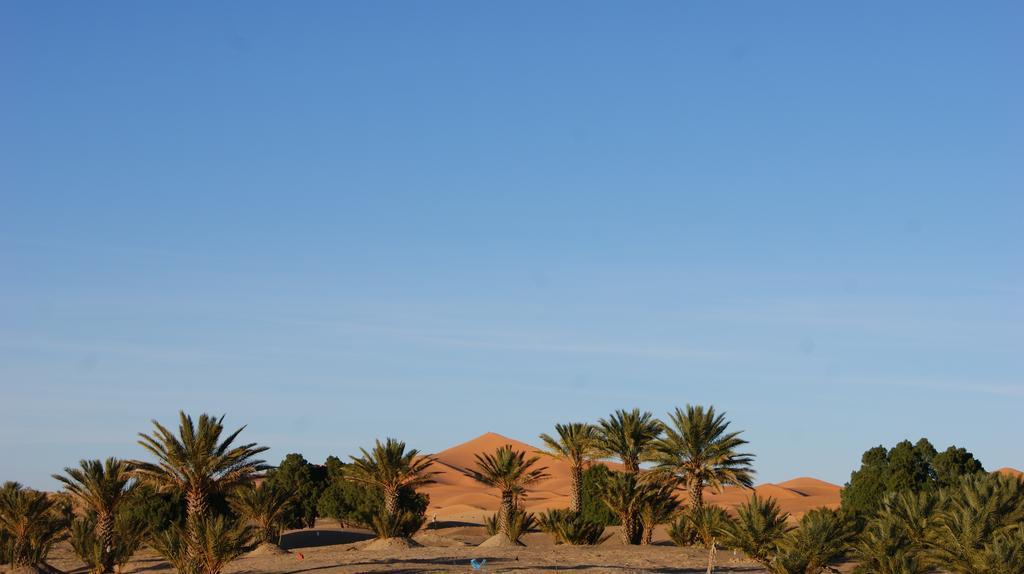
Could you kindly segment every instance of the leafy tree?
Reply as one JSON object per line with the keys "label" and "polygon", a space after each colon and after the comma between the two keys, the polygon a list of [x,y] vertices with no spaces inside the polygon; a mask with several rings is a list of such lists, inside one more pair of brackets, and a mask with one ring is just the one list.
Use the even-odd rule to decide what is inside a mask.
{"label": "leafy tree", "polygon": [[583,474],[587,463],[600,454],[597,429],[592,425],[584,423],[573,422],[565,424],[556,424],[555,428],[557,437],[553,437],[547,434],[539,435],[545,446],[542,453],[558,460],[562,460],[570,465],[570,493],[569,510],[574,513],[579,513],[582,509],[583,487]]}
{"label": "leafy tree", "polygon": [[66,491],[83,509],[95,514],[95,519],[88,523],[95,527],[96,549],[99,554],[95,563],[96,572],[113,572],[116,561],[115,548],[115,526],[117,514],[124,501],[131,495],[134,484],[130,474],[130,467],[127,462],[114,458],[109,458],[105,461],[95,460],[81,460],[79,468],[65,468],[65,475],[53,475],[53,477],[64,485]]}
{"label": "leafy tree", "polygon": [[[370,528],[374,527],[374,518],[383,514],[384,496],[380,489],[346,479],[344,473],[347,466],[334,457],[334,462],[328,459],[329,484],[321,496],[318,505],[318,514],[322,516],[336,519],[341,525],[356,525]],[[399,514],[410,513],[424,517],[429,504],[429,496],[404,487],[399,493]],[[386,524],[382,522],[382,527],[388,527],[392,525],[397,529],[408,528],[412,518],[404,518]]]}
{"label": "leafy tree", "polygon": [[317,507],[319,499],[328,484],[327,469],[310,463],[300,454],[292,453],[285,456],[277,467],[267,472],[266,484],[272,487],[292,494],[292,504],[288,505],[282,517],[284,528],[314,528],[317,515]]}
{"label": "leafy tree", "polygon": [[937,487],[953,487],[958,484],[960,477],[984,473],[984,469],[982,465],[973,455],[964,448],[953,446],[949,447],[944,451],[934,456],[930,462]]}
{"label": "leafy tree", "polygon": [[184,494],[175,492],[158,492],[146,485],[138,484],[120,506],[119,517],[124,516],[127,521],[139,523],[145,531],[152,533],[162,532],[175,524],[182,524],[185,516],[185,509]]}
{"label": "leafy tree", "polygon": [[962,448],[950,447],[942,453],[938,453],[928,440],[923,438],[913,444],[905,440],[890,449],[880,446],[868,450],[863,454],[861,467],[851,474],[851,479],[841,493],[843,509],[863,517],[874,515],[887,494],[907,490],[912,492],[933,491],[956,483],[960,476],[981,473],[983,468],[973,455]]}
{"label": "leafy tree", "polygon": [[604,464],[594,464],[585,470],[583,475],[581,516],[588,522],[606,525],[618,524],[618,519],[603,501],[603,493],[611,472]]}
{"label": "leafy tree", "polygon": [[500,531],[511,541],[517,541],[513,536],[515,513],[518,508],[518,499],[524,496],[528,488],[548,478],[545,467],[534,468],[540,457],[526,457],[526,452],[514,450],[510,444],[497,448],[493,454],[483,453],[475,455],[477,469],[467,471],[466,475],[481,483],[498,489],[501,495],[500,516]]}
{"label": "leafy tree", "polygon": [[705,409],[701,406],[686,405],[685,410],[677,408],[669,416],[669,423],[663,426],[664,436],[653,444],[653,460],[657,463],[654,471],[672,477],[689,492],[691,505],[697,507],[703,506],[703,491],[707,488],[719,489],[727,485],[751,488],[754,474],[751,464],[755,456],[737,451],[748,442],[738,437],[742,432],[728,432],[729,423],[725,418],[725,414],[716,414],[714,407]]}
{"label": "leafy tree", "polygon": [[370,452],[360,448],[363,456],[358,458],[352,457],[352,463],[343,476],[347,479],[380,489],[384,497],[384,513],[393,517],[399,513],[399,494],[401,490],[414,490],[418,487],[434,483],[433,477],[438,473],[428,471],[435,461],[430,457],[421,455],[416,449],[406,450],[405,443],[388,437],[385,443],[378,441]]}

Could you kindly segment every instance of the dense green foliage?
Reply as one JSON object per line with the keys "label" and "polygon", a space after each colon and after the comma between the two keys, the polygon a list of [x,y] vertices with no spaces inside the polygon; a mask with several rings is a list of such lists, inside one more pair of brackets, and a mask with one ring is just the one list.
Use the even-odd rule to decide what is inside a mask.
{"label": "dense green foliage", "polygon": [[289,491],[280,486],[267,482],[259,486],[251,485],[241,487],[232,492],[229,503],[233,511],[243,520],[254,525],[254,543],[261,544],[277,544],[288,513],[295,505],[295,496]]}
{"label": "dense green foliage", "polygon": [[583,474],[581,516],[588,522],[607,525],[615,525],[619,524],[617,516],[608,507],[604,502],[602,496],[611,473],[607,466],[600,464],[594,464],[585,470]]}
{"label": "dense green foliage", "polygon": [[727,523],[721,531],[723,543],[726,547],[741,550],[773,574],[819,574],[839,562],[847,555],[854,532],[850,521],[837,511],[826,509],[811,510],[802,517],[796,529],[787,524],[788,515],[782,512],[774,499],[761,499],[755,495],[737,509],[737,519]]}
{"label": "dense green foliage", "polygon": [[675,521],[669,525],[668,534],[673,543],[679,546],[687,546],[699,544],[706,548],[710,548],[715,545],[732,522],[731,518],[725,510],[716,506],[703,505],[696,507],[687,507],[677,515]]}
{"label": "dense green foliage", "polygon": [[114,565],[122,569],[150,535],[143,523],[123,513],[119,513],[115,519],[110,542],[105,545],[98,535],[97,520],[95,514],[73,519],[70,523],[69,533],[72,549],[93,573],[109,572]]}
{"label": "dense green foliage", "polygon": [[301,454],[292,453],[285,456],[276,468],[268,470],[266,474],[266,484],[272,488],[292,494],[293,503],[285,511],[283,517],[283,527],[288,528],[311,528],[315,526],[319,498],[328,486],[328,473],[325,467],[309,463]]}
{"label": "dense green foliage", "polygon": [[[528,512],[518,507],[510,516],[507,527],[508,529],[505,535],[513,542],[518,542],[520,537],[527,532],[533,532],[539,528],[543,529],[537,517],[534,513]],[[504,525],[501,511],[493,514],[486,516],[484,522],[485,530],[490,537],[501,533]]]}
{"label": "dense green foliage", "polygon": [[399,516],[403,510],[400,506],[400,495],[402,491],[412,491],[421,486],[432,484],[435,473],[429,469],[435,461],[430,457],[422,455],[415,449],[407,449],[404,442],[388,437],[385,442],[375,441],[374,447],[369,451],[361,448],[362,457],[351,457],[352,462],[343,474],[342,478],[373,488],[382,493],[384,503],[383,512],[389,516],[382,524],[397,524],[402,522]]}
{"label": "dense green foliage", "polygon": [[540,529],[554,536],[556,544],[581,545],[598,545],[609,537],[604,535],[605,525],[601,523],[595,523],[588,520],[579,513],[566,509],[551,509],[538,516],[537,522]]}
{"label": "dense green foliage", "polygon": [[221,515],[204,515],[190,520],[187,526],[176,525],[152,537],[150,542],[153,548],[162,556],[181,574],[220,574],[230,562],[253,548],[253,536],[252,527],[241,522]]}
{"label": "dense green foliage", "polygon": [[[140,485],[125,502],[120,512],[125,515],[140,522],[148,532],[159,532],[165,530],[175,524],[183,523],[185,515],[185,501],[183,493],[173,492],[158,492],[149,487]],[[215,508],[220,506],[216,503]]]}
{"label": "dense green foliage", "polygon": [[[350,467],[335,457],[330,457],[325,464],[326,472],[328,476],[327,485],[318,500],[318,512],[320,516],[336,519],[343,526],[374,527],[374,519],[384,513],[384,494],[381,489],[358,482],[347,479],[345,475]],[[401,488],[398,497],[399,513],[410,513],[425,519],[426,510],[429,505],[429,497],[410,488]],[[380,524],[385,530],[393,525],[399,529],[407,529],[416,518],[405,517]],[[417,528],[422,525],[422,520]]]}
{"label": "dense green foliage", "polygon": [[790,528],[774,500],[762,500],[755,496],[738,508],[738,517],[723,530],[722,543],[728,547],[741,550],[775,574],[817,574],[850,555],[857,563],[856,572],[866,574],[922,574],[938,571],[960,574],[1024,574],[1024,482],[1014,477],[972,473],[961,477],[951,487],[914,492],[909,489],[887,495],[859,534],[847,513],[825,509],[813,510],[804,515],[795,529]]}
{"label": "dense green foliage", "polygon": [[25,488],[15,482],[7,482],[0,489],[0,530],[7,534],[4,546],[4,561],[15,566],[40,566],[44,564],[50,551],[55,544],[66,537],[67,521],[58,510],[55,500],[44,493]]}
{"label": "dense green foliage", "polygon": [[888,494],[908,490],[912,492],[931,491],[955,485],[961,476],[985,472],[982,465],[973,455],[962,448],[951,446],[939,454],[927,439],[922,438],[915,444],[903,440],[891,449],[879,445],[863,453],[861,467],[852,473],[850,481],[841,493],[843,510],[862,516],[874,514]]}

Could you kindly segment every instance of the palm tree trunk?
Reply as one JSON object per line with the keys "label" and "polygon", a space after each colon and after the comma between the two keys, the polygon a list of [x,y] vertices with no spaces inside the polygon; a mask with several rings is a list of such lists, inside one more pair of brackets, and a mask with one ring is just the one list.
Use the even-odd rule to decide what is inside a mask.
{"label": "palm tree trunk", "polygon": [[113,546],[114,532],[114,513],[107,511],[97,515],[96,534],[101,546],[101,561],[102,571],[105,573],[113,572],[114,566],[114,550]]}
{"label": "palm tree trunk", "polygon": [[30,557],[27,552],[28,538],[23,532],[15,532],[13,538],[11,545],[11,566],[15,568],[21,566],[32,566]]}
{"label": "palm tree trunk", "polygon": [[385,514],[390,517],[393,517],[397,515],[399,510],[399,495],[397,490],[384,490],[384,506]]}
{"label": "palm tree trunk", "polygon": [[693,509],[703,508],[703,484],[697,481],[695,484],[691,484],[689,488],[689,495],[691,506]]}
{"label": "palm tree trunk", "polygon": [[512,527],[512,523],[515,513],[515,499],[513,491],[506,491],[502,493],[502,499],[499,518],[498,516],[500,533],[510,540],[516,542],[511,537]]}
{"label": "palm tree trunk", "polygon": [[572,466],[570,477],[570,494],[569,509],[572,514],[579,514],[582,510],[583,469],[582,465]]}
{"label": "palm tree trunk", "polygon": [[653,535],[653,525],[642,525],[641,544],[644,545],[650,545],[652,541]]}
{"label": "palm tree trunk", "polygon": [[199,538],[199,525],[208,512],[208,502],[205,489],[200,486],[193,486],[186,492],[186,526],[188,538],[186,546],[190,560],[195,561],[199,556],[201,544]]}
{"label": "palm tree trunk", "polygon": [[620,535],[620,539],[624,545],[635,545],[640,542],[641,530],[640,521],[634,512],[627,512],[620,517],[621,526]]}

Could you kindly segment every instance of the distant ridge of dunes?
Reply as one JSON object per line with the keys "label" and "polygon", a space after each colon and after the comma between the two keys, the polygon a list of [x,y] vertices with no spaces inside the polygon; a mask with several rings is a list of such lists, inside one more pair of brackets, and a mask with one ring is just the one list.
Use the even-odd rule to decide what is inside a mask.
{"label": "distant ridge of dunes", "polygon": [[[490,453],[502,446],[510,445],[515,449],[533,453],[540,450],[535,446],[493,432],[489,432],[432,455],[438,463],[431,469],[439,473],[435,478],[437,483],[420,489],[431,497],[428,515],[436,515],[439,520],[480,521],[484,515],[495,512],[500,501],[496,492],[465,476],[464,471],[475,468],[475,454]],[[731,509],[746,501],[754,490],[761,496],[776,498],[783,510],[798,518],[811,509],[819,507],[838,508],[840,501],[840,486],[810,477],[801,477],[779,483],[758,485],[752,490],[727,486],[722,492],[705,492],[707,502]],[[536,489],[530,491],[525,503],[527,510],[537,511],[568,506],[569,466],[563,462],[543,456],[539,464],[546,467],[551,478],[539,484]],[[611,469],[619,469],[621,465],[605,462]]]}

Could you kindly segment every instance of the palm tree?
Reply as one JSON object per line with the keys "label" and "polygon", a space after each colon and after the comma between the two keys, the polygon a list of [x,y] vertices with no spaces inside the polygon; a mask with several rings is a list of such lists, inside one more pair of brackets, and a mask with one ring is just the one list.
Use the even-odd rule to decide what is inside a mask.
{"label": "palm tree", "polygon": [[353,461],[350,467],[346,470],[345,477],[350,480],[379,488],[383,491],[385,516],[394,517],[399,513],[399,494],[402,489],[412,489],[434,483],[433,476],[439,473],[427,471],[434,461],[430,456],[421,456],[416,449],[406,450],[406,443],[390,438],[383,444],[378,440],[370,453],[361,448],[362,458],[350,457]]}
{"label": "palm tree", "polygon": [[674,496],[675,484],[670,482],[645,480],[643,484],[642,502],[637,516],[642,529],[641,544],[648,545],[652,543],[653,531],[656,526],[671,521],[681,506]]}
{"label": "palm tree", "polygon": [[661,434],[661,425],[650,412],[642,412],[638,408],[631,411],[618,410],[607,419],[599,419],[597,430],[601,452],[606,456],[616,456],[631,474],[639,473],[640,463],[650,457],[652,444]]}
{"label": "palm tree", "polygon": [[7,537],[6,557],[14,568],[25,566],[39,566],[45,563],[48,553],[56,543],[63,539],[67,522],[57,514],[55,500],[44,493],[25,488],[17,482],[6,482],[0,489],[0,529]]}
{"label": "palm tree", "polygon": [[725,414],[716,414],[714,407],[710,407],[706,410],[701,406],[687,405],[685,411],[677,408],[669,416],[670,423],[663,426],[665,436],[655,442],[653,460],[656,464],[655,471],[675,478],[689,493],[692,507],[703,506],[703,490],[709,487],[716,489],[729,485],[751,488],[754,474],[751,464],[755,456],[736,451],[748,442],[738,437],[742,432],[728,432],[729,422],[725,420]]}
{"label": "palm tree", "polygon": [[251,549],[252,533],[253,527],[238,521],[233,521],[221,515],[206,515],[196,518],[187,530],[176,524],[153,536],[150,541],[152,548],[169,563],[180,574],[220,574],[228,563]]}
{"label": "palm tree", "polygon": [[857,565],[855,572],[859,574],[925,574],[931,570],[922,558],[922,551],[913,541],[906,531],[905,526],[895,519],[885,516],[880,516],[871,520],[859,537],[854,551]]}
{"label": "palm tree", "polygon": [[582,491],[584,467],[593,458],[600,454],[597,431],[594,426],[586,423],[571,422],[567,424],[556,424],[555,428],[557,435],[557,439],[547,434],[541,434],[540,438],[547,448],[540,453],[565,462],[570,465],[570,493],[569,510],[573,513],[580,513],[582,506]]}
{"label": "palm tree", "polygon": [[109,458],[104,461],[96,460],[81,460],[79,468],[65,468],[65,475],[53,475],[54,478],[62,483],[69,494],[80,506],[96,514],[95,532],[100,552],[99,566],[102,572],[112,572],[115,564],[114,543],[115,522],[118,509],[134,489],[136,483],[132,480],[129,462],[114,458]]}
{"label": "palm tree", "polygon": [[251,485],[235,490],[229,500],[230,507],[242,518],[256,525],[255,540],[256,544],[274,544],[280,533],[286,514],[295,499],[292,493],[268,484],[264,484],[260,486]]}
{"label": "palm tree", "polygon": [[929,534],[927,554],[932,564],[968,574],[976,574],[992,572],[987,563],[996,556],[994,544],[999,541],[999,547],[1012,538],[1006,538],[1024,522],[1024,481],[1006,476],[980,474],[961,477],[957,487],[950,492],[944,508],[937,512]]}
{"label": "palm tree", "polygon": [[602,500],[617,517],[621,525],[620,536],[622,543],[626,545],[641,544],[642,526],[638,517],[644,502],[644,485],[636,474],[625,472],[614,472],[609,477],[602,491]]}
{"label": "palm tree", "polygon": [[475,455],[477,469],[466,471],[465,474],[481,483],[498,489],[501,494],[501,504],[499,512],[500,532],[511,540],[512,528],[519,499],[525,497],[527,488],[549,477],[545,467],[533,468],[540,458],[535,456],[527,459],[525,451],[516,451],[510,444],[498,448],[493,454],[482,453]]}
{"label": "palm tree", "polygon": [[245,427],[240,428],[222,439],[224,417],[217,418],[206,414],[200,416],[197,423],[182,411],[177,436],[157,421],[152,421],[155,429],[152,435],[141,433],[139,443],[157,459],[156,463],[132,461],[133,477],[161,492],[182,492],[186,499],[186,520],[192,544],[199,544],[199,520],[208,515],[209,495],[220,492],[228,492],[236,487],[248,484],[262,472],[270,467],[255,457],[268,449],[253,443],[231,446]]}
{"label": "palm tree", "polygon": [[831,566],[843,560],[848,552],[853,534],[850,522],[834,510],[826,508],[817,508],[808,512],[800,519],[799,527],[789,532],[780,540],[774,558],[766,565],[771,574],[796,574],[819,573],[828,570],[834,571]]}
{"label": "palm tree", "polygon": [[783,512],[774,498],[762,499],[755,493],[736,509],[737,516],[735,521],[728,523],[722,533],[724,546],[743,551],[752,559],[767,566],[772,560],[782,539],[791,529],[788,525],[789,514]]}

